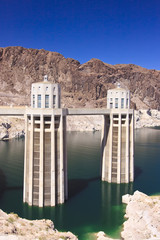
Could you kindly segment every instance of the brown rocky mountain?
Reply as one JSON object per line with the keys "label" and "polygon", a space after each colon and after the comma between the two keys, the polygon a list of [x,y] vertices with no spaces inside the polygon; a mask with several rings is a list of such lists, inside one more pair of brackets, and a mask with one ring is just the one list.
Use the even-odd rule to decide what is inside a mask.
{"label": "brown rocky mountain", "polygon": [[154,70],[150,70],[131,64],[127,64],[109,65],[97,59],[92,59],[86,63],[82,64],[75,60],[70,58],[64,58],[61,54],[44,50],[28,49],[21,47],[8,47],[4,48],[0,48],[0,105],[30,105],[30,91],[31,83],[43,80],[43,75],[48,74],[49,80],[61,84],[62,94],[62,107],[106,107],[106,99],[107,89],[115,87],[116,83],[120,83],[121,87],[128,88],[131,92],[132,107],[141,108],[159,108],[160,104],[160,71]]}

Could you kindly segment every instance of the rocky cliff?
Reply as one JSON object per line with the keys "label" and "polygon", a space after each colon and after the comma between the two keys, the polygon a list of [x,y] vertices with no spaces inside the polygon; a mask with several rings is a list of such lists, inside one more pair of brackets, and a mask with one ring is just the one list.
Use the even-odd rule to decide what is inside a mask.
{"label": "rocky cliff", "polygon": [[63,57],[60,53],[46,51],[42,49],[41,50],[33,49],[28,49],[21,47],[8,47],[4,48],[0,48],[0,105],[8,105],[12,104],[17,105],[26,105],[30,104],[30,91],[31,83],[41,81],[46,73],[51,81],[61,84],[62,92],[62,107],[106,107],[106,99],[107,89],[114,88],[118,81],[122,87],[127,88],[131,91],[131,99],[133,107],[139,109],[150,108],[155,109],[159,108],[160,102],[160,71],[150,70],[131,64],[127,64],[109,65],[97,59],[92,59],[86,63],[82,64],[73,59]]}

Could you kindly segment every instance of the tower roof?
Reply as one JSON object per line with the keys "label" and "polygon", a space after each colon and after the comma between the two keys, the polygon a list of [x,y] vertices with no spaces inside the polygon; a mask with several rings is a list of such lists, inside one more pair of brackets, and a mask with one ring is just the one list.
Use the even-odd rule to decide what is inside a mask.
{"label": "tower roof", "polygon": [[44,80],[43,81],[32,83],[35,84],[58,84],[56,83],[55,83],[48,81],[48,75],[44,75]]}
{"label": "tower roof", "polygon": [[129,91],[129,90],[122,88],[121,89],[120,83],[118,83],[116,88],[110,89],[108,90],[111,91]]}

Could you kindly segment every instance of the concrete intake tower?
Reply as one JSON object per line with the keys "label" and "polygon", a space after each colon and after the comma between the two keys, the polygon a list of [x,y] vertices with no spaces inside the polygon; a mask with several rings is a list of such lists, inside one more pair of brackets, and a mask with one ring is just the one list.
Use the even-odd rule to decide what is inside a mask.
{"label": "concrete intake tower", "polygon": [[25,143],[24,170],[24,180],[23,201],[28,203],[30,205],[35,205],[40,207],[47,206],[54,206],[59,203],[63,203],[67,198],[68,187],[67,186],[67,168],[66,145],[66,111],[60,108],[60,88],[59,84],[54,84],[49,82],[47,76],[44,76],[44,82],[32,83],[31,94],[31,107],[26,109],[25,114],[25,130],[26,134]]}
{"label": "concrete intake tower", "polygon": [[[102,137],[101,146],[102,150],[101,173],[101,177],[102,181],[112,182],[116,184],[133,182],[134,178],[134,111],[130,107],[130,94],[128,90],[118,87],[107,92],[107,108],[102,108],[84,109],[74,108],[62,109],[60,103],[61,99],[60,86],[49,82],[46,75],[43,82],[33,83],[31,90],[31,107],[25,108],[21,113],[18,108],[12,110],[14,114],[24,114],[25,118],[25,131],[26,135],[25,142],[24,167],[24,178],[23,201],[31,205],[35,205],[40,207],[47,206],[54,206],[60,203],[64,203],[68,196],[67,158],[66,147],[66,117],[69,115],[103,115],[104,123],[102,127]],[[3,109],[0,111],[4,114]],[[7,108],[5,112],[7,115]]]}
{"label": "concrete intake tower", "polygon": [[31,94],[31,107],[0,107],[0,116],[25,116],[25,143],[24,168],[23,201],[31,205],[35,205],[40,207],[47,206],[53,206],[64,203],[68,196],[67,158],[66,149],[66,116],[85,115],[102,115],[104,120],[102,128],[101,149],[102,147],[101,170],[101,177],[102,181],[112,182],[116,184],[134,182],[134,110],[130,109],[130,92],[118,86],[116,89],[108,90],[107,97],[107,108],[73,108],[61,109],[61,94],[59,84],[54,84],[48,81],[48,77],[44,75],[44,82],[32,83]]}
{"label": "concrete intake tower", "polygon": [[110,109],[110,114],[104,116],[104,122],[102,130],[102,181],[117,183],[126,183],[133,182],[134,178],[134,115],[134,111],[130,109],[130,92],[126,90],[121,88],[119,85],[116,89],[108,90],[107,97],[107,109]]}

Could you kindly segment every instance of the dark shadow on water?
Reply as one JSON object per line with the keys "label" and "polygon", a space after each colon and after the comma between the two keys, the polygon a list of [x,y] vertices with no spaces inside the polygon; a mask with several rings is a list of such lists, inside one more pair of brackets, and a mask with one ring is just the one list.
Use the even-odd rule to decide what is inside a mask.
{"label": "dark shadow on water", "polygon": [[3,170],[0,169],[0,198],[2,194],[3,193],[7,186],[6,177],[3,171]]}
{"label": "dark shadow on water", "polygon": [[160,126],[156,126],[154,127],[150,127],[151,129],[160,130]]}
{"label": "dark shadow on water", "polygon": [[23,186],[14,186],[12,187],[7,187],[6,190],[23,190]]}
{"label": "dark shadow on water", "polygon": [[94,177],[96,178],[86,179],[70,179],[68,182],[68,192],[69,196],[68,197],[70,198],[78,194],[86,188],[90,182],[95,181],[100,179],[100,177]]}
{"label": "dark shadow on water", "polygon": [[126,194],[133,194],[133,183],[124,183],[118,184],[114,183],[102,182],[101,184],[102,202],[103,204],[114,205],[118,205],[122,204],[122,196]]}
{"label": "dark shadow on water", "polygon": [[7,184],[6,177],[2,169],[0,169],[0,198],[1,198],[4,192],[4,191],[9,190],[22,190],[23,188],[23,186],[14,186],[8,187]]}
{"label": "dark shadow on water", "polygon": [[134,170],[134,174],[135,180],[140,176],[138,175],[141,175],[143,171],[142,170],[140,167],[136,166],[135,166]]}

